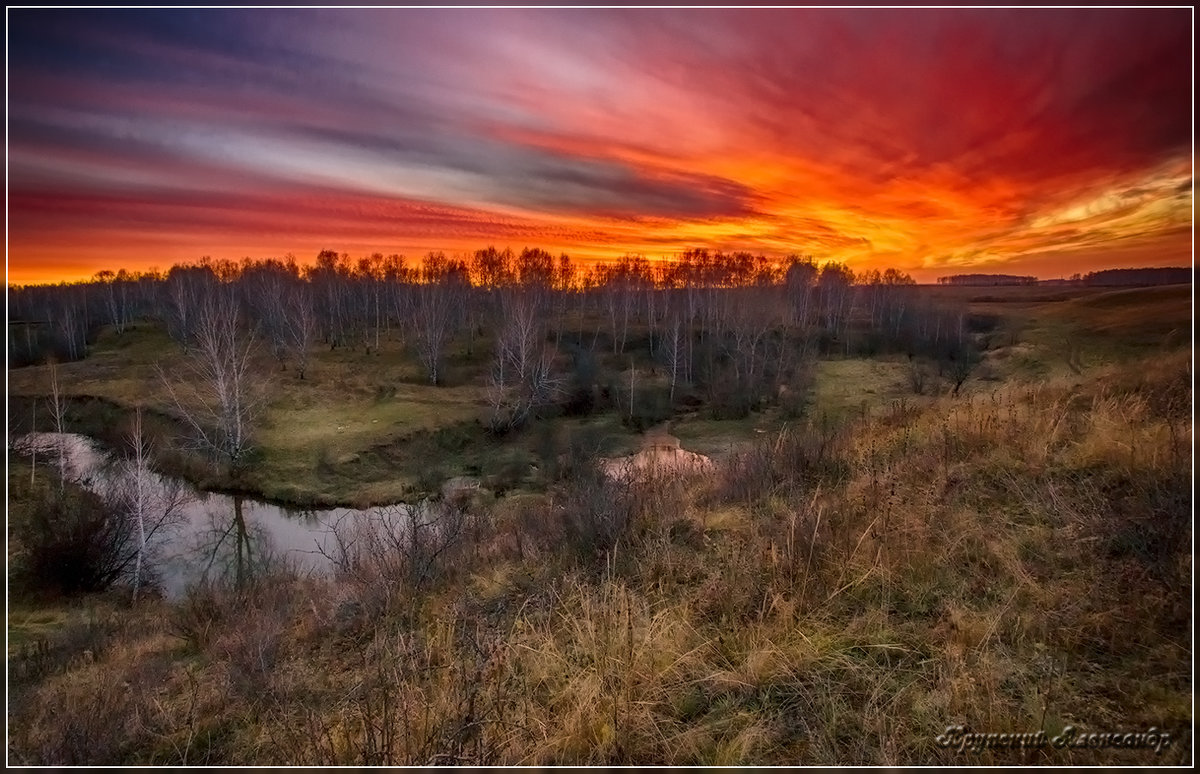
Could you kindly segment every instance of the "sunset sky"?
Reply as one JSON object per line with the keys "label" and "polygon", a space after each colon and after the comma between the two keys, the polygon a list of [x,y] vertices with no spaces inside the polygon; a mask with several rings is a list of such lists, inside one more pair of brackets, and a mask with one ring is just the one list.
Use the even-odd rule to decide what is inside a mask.
{"label": "sunset sky", "polygon": [[585,260],[639,253],[657,259],[692,246],[844,260],[855,269],[898,266],[922,281],[965,270],[1057,276],[1116,266],[1190,265],[1192,253],[1192,10],[262,10],[237,10],[10,10],[8,14],[8,282],[25,283],[89,277],[102,268],[142,269],[198,259],[295,255],[308,262],[324,247],[359,256],[379,251],[418,258],[426,251],[538,246]]}

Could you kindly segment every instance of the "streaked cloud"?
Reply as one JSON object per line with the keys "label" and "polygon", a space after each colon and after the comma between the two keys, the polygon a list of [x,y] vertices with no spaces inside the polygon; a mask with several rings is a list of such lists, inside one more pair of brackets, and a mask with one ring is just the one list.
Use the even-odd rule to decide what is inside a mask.
{"label": "streaked cloud", "polygon": [[927,277],[962,266],[1037,264],[1048,277],[1084,259],[1105,267],[1113,256],[1156,263],[1185,261],[1179,233],[1192,227],[1190,11],[1123,9],[1031,10],[710,10],[588,9],[36,10],[10,10],[9,281],[87,274],[107,266],[159,266],[198,256],[313,255],[324,247],[354,251],[467,250],[490,243],[544,246],[590,260],[641,251],[654,258],[691,246],[817,255],[867,267],[894,265]]}

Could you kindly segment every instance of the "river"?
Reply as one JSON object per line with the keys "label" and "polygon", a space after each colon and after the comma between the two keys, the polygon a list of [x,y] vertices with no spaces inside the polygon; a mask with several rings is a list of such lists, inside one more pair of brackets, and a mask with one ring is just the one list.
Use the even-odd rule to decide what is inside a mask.
{"label": "river", "polygon": [[[141,481],[149,536],[145,555],[155,584],[168,598],[179,598],[191,585],[207,580],[237,581],[286,565],[303,574],[330,575],[347,554],[340,549],[360,538],[365,528],[384,533],[393,541],[403,534],[421,507],[404,504],[367,508],[291,509],[249,497],[202,491],[183,481],[146,470]],[[14,447],[24,453],[34,452],[35,475],[47,474],[62,463],[66,477],[110,500],[134,490],[137,478],[132,465],[108,451],[91,438],[79,434],[31,433],[15,438]]]}

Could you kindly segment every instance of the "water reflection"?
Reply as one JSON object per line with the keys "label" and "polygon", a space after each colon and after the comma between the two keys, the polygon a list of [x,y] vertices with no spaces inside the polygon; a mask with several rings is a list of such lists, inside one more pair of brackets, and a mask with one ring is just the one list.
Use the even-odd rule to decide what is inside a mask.
{"label": "water reflection", "polygon": [[[361,539],[365,530],[400,540],[413,509],[404,504],[363,509],[296,510],[242,496],[234,496],[197,490],[177,479],[147,472],[144,483],[158,516],[147,542],[148,564],[156,570],[155,582],[169,598],[178,598],[189,586],[205,581],[229,582],[239,585],[284,566],[302,574],[327,575],[346,562],[348,548]],[[14,440],[14,448],[36,453],[37,464],[58,466],[60,448],[65,475],[107,498],[119,497],[122,490],[128,490],[129,463],[104,450],[93,439],[77,434],[33,433]]]}

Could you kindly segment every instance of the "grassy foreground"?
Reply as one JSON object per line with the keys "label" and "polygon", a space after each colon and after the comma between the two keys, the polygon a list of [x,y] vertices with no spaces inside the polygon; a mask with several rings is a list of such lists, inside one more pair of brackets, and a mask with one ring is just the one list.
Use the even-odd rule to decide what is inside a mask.
{"label": "grassy foreground", "polygon": [[[415,580],[406,558],[382,552],[360,557],[333,583],[299,579],[280,568],[244,590],[201,589],[179,604],[92,599],[56,614],[57,636],[44,638],[35,612],[10,614],[9,750],[13,763],[366,764],[415,763],[910,763],[1185,763],[1191,760],[1191,352],[1172,350],[1031,381],[981,385],[973,394],[894,402],[852,418],[839,431],[801,422],[729,454],[707,481],[662,479],[614,492],[567,483],[544,494],[505,498],[470,512],[466,537]],[[1165,750],[1082,749],[963,752],[941,748],[934,739],[955,723],[986,732],[1167,730],[1173,741]],[[598,528],[615,520],[622,526],[608,552]]]}

